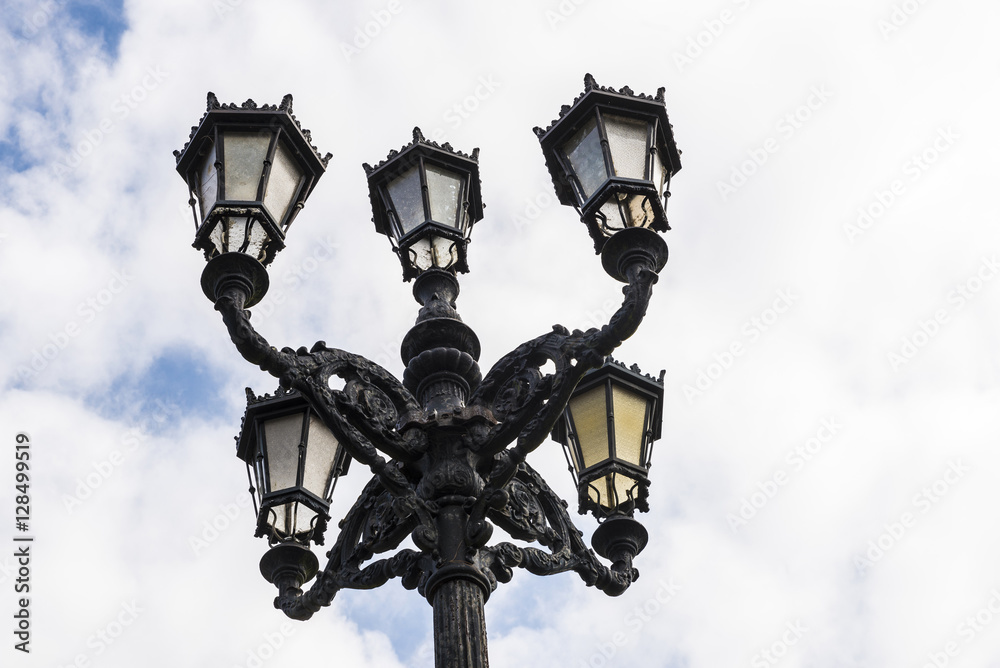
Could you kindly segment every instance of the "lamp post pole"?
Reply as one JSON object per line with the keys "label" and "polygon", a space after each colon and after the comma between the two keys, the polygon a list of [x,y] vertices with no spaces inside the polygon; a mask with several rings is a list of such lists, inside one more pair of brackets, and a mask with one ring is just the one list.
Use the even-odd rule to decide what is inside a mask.
{"label": "lamp post pole", "polygon": [[[189,184],[197,229],[195,244],[209,260],[201,281],[242,356],[280,380],[275,396],[250,393],[237,453],[247,464],[258,509],[257,535],[268,538],[270,548],[261,561],[261,573],[279,589],[274,605],[293,619],[308,619],[344,588],[371,589],[399,576],[405,588],[418,590],[433,607],[436,667],[485,668],[488,664],[484,604],[498,583],[510,581],[515,566],[541,576],[575,570],[588,585],[618,596],[639,576],[631,563],[648,539],[632,512],[647,510],[649,447],[659,433],[663,383],[607,360],[612,351],[639,327],[667,250],[656,231],[667,226],[661,202],[666,181],[680,166],[661,99],[599,88],[588,74],[585,93],[548,131],[538,131],[560,198],[580,209],[608,273],[625,284],[623,304],[603,328],[572,332],[559,325],[508,353],[482,375],[479,338],[457,313],[458,273],[467,271],[466,246],[472,225],[481,218],[477,151],[467,155],[429,141],[415,129],[412,142],[375,167],[366,166],[376,228],[390,237],[421,309],[400,350],[405,370],[401,381],[365,358],[318,342],[309,349],[274,348],[251,326],[248,309],[267,292],[266,265],[284,244],[284,233],[326,165],[292,115],[290,95],[277,107],[222,105],[210,94],[209,109],[178,158],[178,169]],[[593,512],[600,523],[589,550],[561,500],[525,459],[551,434],[566,446],[579,486],[581,512]],[[351,460],[371,470],[372,478],[343,520],[324,569],[308,546],[323,543],[334,485]],[[495,525],[525,544],[489,543]],[[334,375],[346,382],[341,390],[330,387]],[[398,547],[409,536],[416,549]],[[539,371],[549,361],[555,372]]]}

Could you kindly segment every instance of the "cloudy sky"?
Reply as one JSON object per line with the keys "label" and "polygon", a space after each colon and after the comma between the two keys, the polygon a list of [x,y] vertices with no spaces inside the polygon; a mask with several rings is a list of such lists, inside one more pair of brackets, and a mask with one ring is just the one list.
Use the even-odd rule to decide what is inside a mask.
{"label": "cloudy sky", "polygon": [[[570,574],[541,579],[521,571],[486,604],[493,666],[653,666],[659,668],[1000,666],[1000,308],[1000,237],[996,199],[1000,6],[987,0],[818,0],[421,2],[398,0],[341,3],[247,0],[7,0],[0,23],[0,346],[0,606],[3,666],[113,667],[338,665],[364,667],[432,666],[429,605],[394,581],[374,592],[343,592],[308,623],[292,623],[272,608],[273,589],[257,572],[265,542],[254,538],[245,471],[234,455],[246,387],[272,392],[276,381],[241,359],[199,286],[202,258],[171,151],[183,146],[211,90],[224,102],[276,103],[292,92],[297,116],[332,160],[270,270],[272,290],[253,318],[272,345],[308,346],[320,338],[401,372],[398,347],[417,310],[387,240],[374,233],[362,166],[407,142],[414,124],[467,152],[479,146],[486,216],[475,229],[458,309],[483,340],[483,367],[557,322],[576,329],[602,324],[618,304],[620,285],[605,275],[575,212],[556,203],[532,126],[546,126],[581,90],[588,71],[602,84],[653,93],[662,85],[684,166],[672,186],[670,255],[643,326],[617,356],[650,372],[666,369],[665,422],[651,473],[650,545],[636,562],[643,576],[625,595],[611,600]],[[15,651],[15,449],[20,432],[31,440],[31,654]],[[530,459],[563,495],[574,494],[559,448],[550,442]],[[356,466],[334,498],[333,516],[341,517],[367,478]]]}

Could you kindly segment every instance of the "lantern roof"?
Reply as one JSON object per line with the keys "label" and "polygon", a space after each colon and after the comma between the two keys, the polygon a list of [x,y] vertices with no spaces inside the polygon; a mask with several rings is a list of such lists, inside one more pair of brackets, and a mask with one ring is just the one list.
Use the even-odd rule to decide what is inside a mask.
{"label": "lantern roof", "polygon": [[274,395],[268,394],[257,396],[250,387],[246,387],[247,407],[241,422],[240,434],[236,437],[237,445],[237,457],[246,462],[251,450],[256,446],[253,440],[256,420],[259,414],[284,413],[290,413],[305,410],[308,406],[306,399],[298,392],[294,390],[286,390],[280,387],[275,391]]}
{"label": "lantern roof", "polygon": [[666,88],[660,87],[655,96],[634,93],[630,87],[625,86],[617,90],[600,86],[589,72],[584,79],[584,92],[574,99],[573,105],[563,105],[557,118],[546,128],[534,127],[534,132],[542,143],[546,165],[551,176],[560,204],[573,206],[575,198],[572,186],[560,177],[561,169],[556,160],[554,146],[547,146],[567,136],[589,118],[594,107],[598,105],[628,114],[636,112],[655,116],[658,120],[658,138],[666,147],[666,154],[663,158],[665,167],[671,176],[681,169],[680,154],[673,137],[671,124],[666,110],[664,96]]}
{"label": "lantern roof", "polygon": [[[414,127],[411,141],[398,150],[390,150],[386,158],[374,166],[366,162],[362,164],[369,184],[369,192],[373,213],[373,220],[377,232],[384,234],[389,233],[389,221],[382,208],[381,201],[377,192],[377,184],[401,173],[414,164],[420,155],[470,174],[470,187],[467,195],[469,228],[482,219],[484,206],[481,197],[481,182],[478,164],[479,148],[474,148],[470,154],[456,150],[447,142],[440,144],[425,137],[419,127]],[[384,170],[385,174],[378,174]]]}
{"label": "lantern roof", "polygon": [[251,125],[265,119],[268,124],[277,122],[297,153],[307,162],[309,170],[315,173],[322,173],[326,168],[332,154],[321,155],[312,142],[310,130],[303,128],[292,112],[292,94],[286,94],[279,105],[259,105],[250,98],[241,104],[231,103],[220,103],[215,94],[210,91],[207,95],[207,108],[198,125],[192,127],[188,141],[180,151],[173,151],[177,164],[177,171],[183,175],[187,173],[198,154],[198,149],[204,138],[209,136],[215,125],[229,123],[234,124]]}

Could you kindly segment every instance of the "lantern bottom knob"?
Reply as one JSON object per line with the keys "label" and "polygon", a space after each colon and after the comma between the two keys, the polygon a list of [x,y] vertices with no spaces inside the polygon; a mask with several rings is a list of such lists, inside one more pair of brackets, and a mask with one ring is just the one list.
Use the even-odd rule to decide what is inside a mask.
{"label": "lantern bottom knob", "polygon": [[622,282],[629,282],[629,272],[636,266],[658,273],[666,264],[668,256],[668,246],[660,235],[648,228],[632,227],[617,232],[608,239],[601,252],[602,265],[609,275]]}
{"label": "lantern bottom knob", "polygon": [[319,566],[318,559],[312,551],[295,543],[282,543],[270,548],[264,555],[260,562],[260,570],[265,579],[280,587],[290,585],[292,580],[296,588],[312,579],[318,571]]}
{"label": "lantern bottom knob", "polygon": [[623,516],[617,516],[608,519],[597,527],[592,537],[592,546],[599,555],[614,562],[623,561],[630,561],[643,550],[648,542],[648,532],[642,524],[632,518]]}
{"label": "lantern bottom knob", "polygon": [[266,270],[260,262],[245,253],[235,252],[226,252],[213,257],[206,266],[201,277],[201,285],[204,293],[214,304],[225,290],[234,287],[244,292],[247,296],[243,308],[248,308],[260,302],[266,294],[269,287],[269,278]]}

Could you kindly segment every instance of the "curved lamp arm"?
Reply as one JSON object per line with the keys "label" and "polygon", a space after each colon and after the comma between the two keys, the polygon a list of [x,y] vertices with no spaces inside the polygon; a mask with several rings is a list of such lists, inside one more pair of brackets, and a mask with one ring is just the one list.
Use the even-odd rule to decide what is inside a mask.
{"label": "curved lamp arm", "polygon": [[405,548],[387,559],[377,560],[362,568],[363,564],[376,554],[393,550],[410,534],[418,548],[432,546],[437,538],[433,518],[424,503],[414,496],[397,497],[379,478],[373,476],[341,523],[341,530],[336,542],[328,554],[329,560],[309,590],[304,593],[296,587],[287,587],[279,591],[274,606],[293,619],[306,620],[322,607],[330,605],[338,591],[345,588],[368,589],[377,587],[394,577],[403,577],[404,586],[414,589],[420,582],[426,554]]}
{"label": "curved lamp arm", "polygon": [[[297,351],[287,348],[278,351],[251,325],[249,312],[243,308],[248,295],[240,288],[228,288],[219,295],[215,308],[221,313],[232,340],[243,357],[277,378],[283,387],[296,389],[306,397],[329,429],[335,434],[352,457],[370,468],[377,475],[385,477],[385,484],[401,490],[410,486],[401,475],[393,475],[379,450],[400,461],[414,461],[425,444],[423,436],[418,430],[409,430],[403,434],[396,433],[388,423],[394,423],[400,413],[408,414],[419,410],[417,402],[401,383],[380,366],[362,357],[339,350],[327,348],[324,342],[317,342],[311,352],[302,347]],[[329,388],[329,380],[334,374],[349,381],[343,393]]]}
{"label": "curved lamp arm", "polygon": [[488,518],[516,538],[536,542],[550,549],[545,550],[506,543],[483,549],[488,566],[498,581],[505,582],[512,578],[512,567],[521,567],[536,575],[549,575],[572,570],[578,573],[588,586],[594,586],[612,596],[621,595],[638,576],[638,571],[632,567],[632,558],[627,555],[615,561],[609,569],[585,543],[581,533],[572,522],[566,510],[565,502],[549,488],[542,477],[527,464],[521,464],[517,469],[516,475],[505,488],[506,504],[490,511]]}
{"label": "curved lamp arm", "polygon": [[[606,325],[599,329],[569,331],[558,324],[553,331],[525,343],[501,359],[494,365],[470,399],[469,404],[482,406],[492,411],[500,423],[490,431],[479,445],[480,452],[487,456],[501,452],[517,437],[518,443],[510,452],[511,462],[503,468],[509,472],[543,442],[561,415],[575,387],[586,371],[598,367],[613,350],[636,331],[645,315],[658,275],[652,266],[638,262],[629,267],[627,273],[628,283],[623,289],[624,301]],[[556,365],[556,372],[543,377],[539,370],[549,359]],[[507,480],[498,480],[498,488],[506,484]]]}

